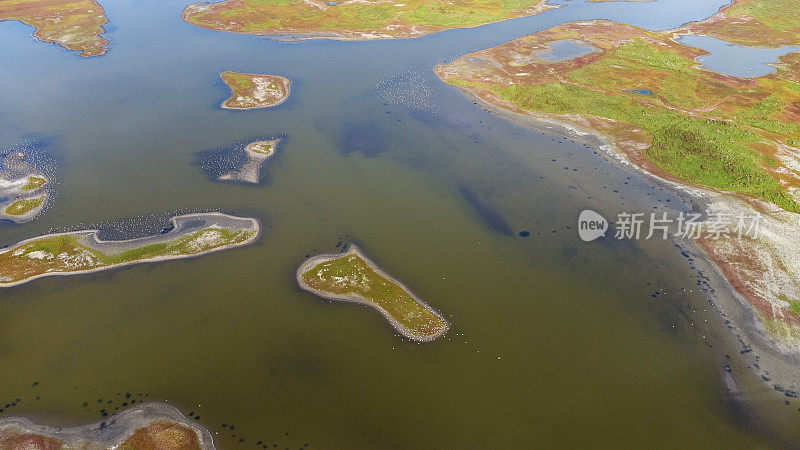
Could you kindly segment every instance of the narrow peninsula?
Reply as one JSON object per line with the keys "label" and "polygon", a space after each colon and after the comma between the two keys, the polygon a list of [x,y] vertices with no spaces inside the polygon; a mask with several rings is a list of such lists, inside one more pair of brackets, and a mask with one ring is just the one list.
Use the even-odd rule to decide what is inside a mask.
{"label": "narrow peninsula", "polygon": [[[700,238],[695,241],[740,295],[741,305],[731,303],[730,308],[745,308],[738,328],[748,330],[749,341],[781,353],[800,353],[800,196],[800,20],[795,0],[735,0],[711,18],[676,29],[656,32],[603,20],[568,23],[467,55],[435,68],[439,77],[491,112],[524,126],[589,142],[616,161],[623,161],[670,185],[704,208],[702,214],[732,217],[762,215],[757,239],[723,235],[716,239]],[[685,35],[702,35],[741,45],[773,48],[794,45],[769,66],[771,73],[752,76],[736,76],[711,70],[698,62],[708,51],[682,44]],[[788,384],[797,386],[796,376]]]}
{"label": "narrow peninsula", "polygon": [[43,211],[49,198],[49,188],[50,182],[49,177],[26,160],[24,152],[11,152],[4,156],[0,154],[0,221],[6,220],[16,223],[23,223],[31,221]]}
{"label": "narrow peninsula", "polygon": [[276,106],[284,102],[289,97],[291,80],[275,75],[248,74],[227,71],[220,74],[223,81],[230,89],[233,94],[220,105],[225,109],[251,109],[271,107]]}
{"label": "narrow peninsula", "polygon": [[28,449],[56,450],[77,449],[206,450],[214,450],[213,438],[206,429],[184,417],[177,409],[165,403],[150,402],[126,409],[118,413],[110,420],[72,428],[53,428],[36,424],[26,418],[14,417],[0,419],[0,449]]}
{"label": "narrow peninsula", "polygon": [[5,0],[0,2],[0,21],[15,20],[35,28],[34,37],[42,41],[56,44],[72,51],[79,51],[78,55],[84,57],[100,56],[107,52],[106,46],[109,42],[100,36],[105,32],[104,26],[108,22],[103,7],[94,0]]}
{"label": "narrow peninsula", "polygon": [[248,245],[256,241],[260,233],[260,223],[255,219],[237,217],[214,212],[182,215],[172,218],[172,230],[162,234],[129,240],[113,241],[99,240],[97,230],[80,231],[51,234],[26,240],[0,250],[0,287],[16,286],[42,277],[96,272],[121,266],[194,257],[217,251]]}
{"label": "narrow peninsula", "polygon": [[434,340],[446,332],[449,326],[446,320],[436,311],[418,298],[406,287],[386,274],[371,261],[364,256],[357,247],[352,246],[346,253],[314,256],[303,263],[297,271],[297,281],[301,288],[327,299],[360,303],[376,309],[384,315],[394,328],[408,338],[417,341],[425,342]]}
{"label": "narrow peninsula", "polygon": [[260,174],[261,168],[265,161],[274,155],[278,144],[282,140],[278,138],[279,139],[254,141],[248,144],[244,149],[247,159],[241,167],[219,176],[217,180],[226,181],[240,181],[254,184],[258,184],[260,180]]}
{"label": "narrow peninsula", "polygon": [[212,30],[257,35],[265,35],[277,39],[309,39],[364,40],[414,38],[449,29],[475,27],[503,20],[534,15],[557,6],[547,4],[546,0],[457,0],[446,2],[427,2],[423,0],[408,0],[400,2],[380,0],[350,0],[336,1],[314,0],[227,0],[214,3],[198,3],[187,6],[182,13],[183,20],[191,24]]}

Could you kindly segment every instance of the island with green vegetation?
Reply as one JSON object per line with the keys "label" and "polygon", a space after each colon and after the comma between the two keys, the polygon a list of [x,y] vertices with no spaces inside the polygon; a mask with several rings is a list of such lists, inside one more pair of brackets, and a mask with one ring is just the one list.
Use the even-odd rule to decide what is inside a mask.
{"label": "island with green vegetation", "polygon": [[311,257],[298,268],[296,277],[301,288],[327,299],[360,303],[376,309],[402,334],[410,339],[423,342],[432,341],[446,332],[449,326],[446,320],[436,311],[418,298],[405,286],[385,273],[362,254],[356,246],[352,246],[346,253],[321,255]]}
{"label": "island with green vegetation", "polygon": [[12,450],[118,449],[123,450],[211,450],[215,448],[211,434],[203,427],[189,420],[175,408],[165,403],[150,402],[129,408],[115,414],[113,418],[105,421],[71,428],[53,428],[36,424],[26,418],[14,417],[0,419],[0,448]]}
{"label": "island with green vegetation", "polygon": [[223,81],[231,90],[231,96],[222,103],[221,107],[225,109],[251,109],[277,106],[285,101],[289,97],[291,80],[278,76],[240,73],[225,71],[220,74]]}
{"label": "island with green vegetation", "polygon": [[237,217],[215,212],[190,214],[173,217],[171,230],[161,234],[128,240],[106,241],[98,238],[98,230],[90,230],[51,234],[26,240],[0,250],[0,287],[16,286],[42,277],[96,272],[121,266],[194,257],[222,250],[248,245],[256,241],[260,234],[260,223],[255,219]]}
{"label": "island with green vegetation", "polygon": [[[439,77],[488,110],[520,125],[590,143],[602,153],[639,169],[663,181],[708,207],[708,215],[762,215],[759,237],[748,240],[726,235],[716,239],[699,238],[695,241],[745,301],[756,321],[745,326],[780,352],[800,353],[800,214],[800,52],[782,55],[768,75],[745,78],[710,71],[695,61],[709,52],[681,44],[681,35],[704,35],[746,46],[772,48],[800,43],[800,17],[795,0],[736,0],[709,19],[672,30],[652,32],[628,25],[599,20],[563,24],[492,48],[471,53],[435,68]],[[572,48],[559,56],[553,47]]]}
{"label": "island with green vegetation", "polygon": [[7,220],[16,223],[23,223],[31,221],[39,215],[45,208],[49,197],[49,178],[26,159],[24,152],[10,152],[4,156],[0,154],[0,221]]}
{"label": "island with green vegetation", "polygon": [[546,0],[453,0],[445,2],[434,2],[419,0],[388,1],[382,0],[350,0],[336,1],[314,0],[227,0],[214,3],[198,3],[187,6],[182,13],[183,20],[191,24],[212,30],[257,35],[265,35],[278,39],[309,39],[318,38],[340,40],[365,40],[411,38],[423,36],[447,29],[473,27],[508,19],[533,15],[558,6],[548,5]]}
{"label": "island with green vegetation", "polygon": [[73,51],[79,51],[78,55],[85,57],[99,56],[107,52],[106,46],[109,42],[100,36],[105,32],[104,26],[107,22],[104,9],[95,0],[2,0],[0,4],[0,21],[15,20],[35,28],[34,37],[42,41],[56,44]]}
{"label": "island with green vegetation", "polygon": [[247,159],[241,167],[219,176],[218,179],[224,181],[238,181],[256,184],[259,183],[261,168],[265,161],[274,155],[278,144],[282,139],[278,139],[254,141],[245,146],[244,150],[246,154]]}

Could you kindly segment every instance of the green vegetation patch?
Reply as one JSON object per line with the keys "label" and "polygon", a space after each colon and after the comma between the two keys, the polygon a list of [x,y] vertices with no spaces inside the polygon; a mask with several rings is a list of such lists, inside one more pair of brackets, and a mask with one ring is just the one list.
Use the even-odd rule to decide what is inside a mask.
{"label": "green vegetation patch", "polygon": [[30,176],[25,186],[21,187],[23,191],[32,191],[46,184],[47,180],[45,178],[36,176]]}
{"label": "green vegetation patch", "polygon": [[41,206],[43,202],[45,197],[36,197],[38,198],[17,200],[5,208],[5,214],[12,216],[22,216],[32,211]]}
{"label": "green vegetation patch", "polygon": [[375,270],[357,253],[351,252],[341,256],[320,262],[301,274],[302,279],[310,288],[347,300],[346,296],[355,295],[380,308],[407,330],[415,337],[424,338],[438,335],[447,329],[447,323],[416,299],[398,283],[382,275]]}
{"label": "green vegetation patch", "polygon": [[679,111],[646,106],[626,96],[610,95],[570,84],[558,83],[550,83],[538,85],[493,86],[493,90],[502,98],[530,111],[558,114],[577,114],[604,117],[638,126],[653,137],[652,143],[646,154],[657,164],[669,172],[690,183],[748,194],[772,202],[789,211],[800,212],[800,207],[781,186],[762,166],[766,162],[760,154],[748,145],[760,141],[760,136],[732,122],[718,121],[690,116]]}

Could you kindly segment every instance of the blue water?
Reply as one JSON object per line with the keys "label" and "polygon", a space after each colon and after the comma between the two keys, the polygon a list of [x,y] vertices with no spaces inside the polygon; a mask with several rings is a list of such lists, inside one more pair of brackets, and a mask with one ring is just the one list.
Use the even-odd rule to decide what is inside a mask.
{"label": "blue water", "polygon": [[764,76],[774,72],[774,68],[768,65],[777,62],[779,57],[795,52],[800,51],[800,47],[788,46],[782,46],[777,48],[755,47],[749,47],[726,42],[709,36],[693,35],[679,36],[678,42],[684,45],[700,48],[710,53],[706,55],[695,58],[703,69],[716,72],[721,74],[744,78]]}
{"label": "blue water", "polygon": [[600,50],[584,42],[570,39],[564,39],[548,43],[547,50],[536,52],[536,56],[550,62],[557,62],[577,58]]}

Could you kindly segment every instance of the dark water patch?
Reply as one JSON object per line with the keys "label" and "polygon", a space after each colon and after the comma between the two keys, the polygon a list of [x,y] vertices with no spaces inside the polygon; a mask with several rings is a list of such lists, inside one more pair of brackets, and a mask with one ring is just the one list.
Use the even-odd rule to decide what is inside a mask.
{"label": "dark water patch", "polygon": [[388,148],[388,144],[386,135],[378,124],[373,120],[368,120],[358,124],[346,124],[342,132],[341,152],[345,155],[355,152],[361,153],[366,157],[373,158],[385,152]]}
{"label": "dark water patch", "polygon": [[504,235],[513,236],[513,230],[496,208],[482,198],[466,185],[462,184],[459,187],[459,191],[471,206],[477,211],[488,227]]}
{"label": "dark water patch", "polygon": [[653,92],[647,89],[623,89],[623,92],[633,94],[650,96]]}

